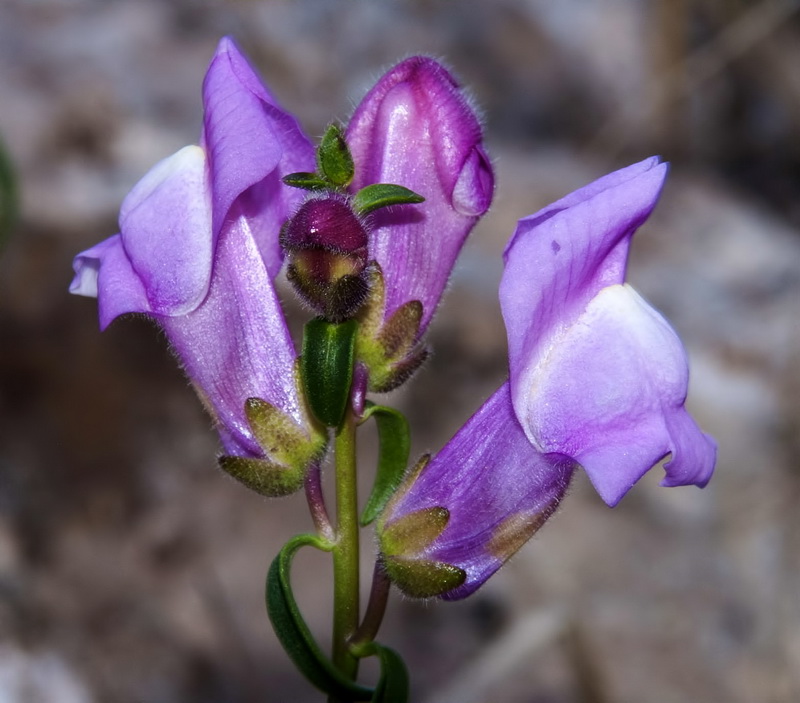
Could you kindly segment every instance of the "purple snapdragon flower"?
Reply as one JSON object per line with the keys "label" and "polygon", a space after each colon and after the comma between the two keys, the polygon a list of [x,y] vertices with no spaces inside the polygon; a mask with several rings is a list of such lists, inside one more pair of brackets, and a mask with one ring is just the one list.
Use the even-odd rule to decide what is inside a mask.
{"label": "purple snapdragon flower", "polygon": [[380,525],[382,549],[387,570],[398,585],[412,595],[439,595],[447,599],[463,598],[478,588],[540,527],[565,495],[574,467],[582,466],[605,502],[613,507],[643,474],[668,455],[664,486],[707,485],[715,464],[716,446],[712,438],[702,433],[684,407],[688,381],[687,357],[679,339],[666,320],[624,282],[630,240],[655,207],[668,167],[653,158],[603,177],[520,222],[505,251],[505,268],[500,287],[500,300],[508,334],[510,377],[431,462],[410,476],[383,516]]}
{"label": "purple snapdragon flower", "polygon": [[[292,456],[307,463],[318,458],[327,440],[307,410],[295,369],[297,356],[273,282],[285,259],[280,237],[281,227],[302,207],[319,196],[286,185],[283,179],[290,174],[315,170],[315,150],[293,116],[283,110],[230,39],[222,39],[203,84],[204,122],[199,146],[188,146],[155,166],[133,189],[120,208],[120,232],[75,257],[71,293],[97,297],[101,329],[125,313],[143,313],[152,318],[165,332],[186,373],[214,419],[227,456],[286,464],[286,452],[274,452],[266,430],[303,446]],[[379,310],[375,338],[359,345],[372,357],[360,359],[369,373],[383,374],[379,386],[403,381],[422,332],[436,307],[457,254],[479,215],[489,207],[494,179],[481,145],[481,131],[477,119],[449,73],[432,59],[412,57],[387,73],[359,106],[348,131],[356,167],[353,185],[330,202],[345,204],[363,187],[387,179],[423,194],[425,203],[373,213],[365,222],[376,224],[368,233],[367,258],[383,268],[386,306]],[[406,324],[408,315],[386,328],[380,326],[402,305],[419,307],[417,318]],[[414,332],[408,340],[399,339],[407,328]],[[390,227],[398,236],[388,245]],[[381,346],[387,337],[395,343]]]}
{"label": "purple snapdragon flower", "polygon": [[283,258],[275,234],[303,196],[281,184],[282,175],[314,164],[314,150],[294,118],[279,107],[231,40],[222,40],[207,73],[203,86],[204,120],[200,146],[188,146],[155,166],[133,189],[120,207],[120,232],[76,257],[71,293],[97,296],[101,328],[124,313],[146,313],[162,327],[185,370],[215,420],[227,455],[264,458],[245,414],[245,400],[255,396],[282,410],[311,436],[312,428],[302,405],[294,375],[296,353],[272,282]]}

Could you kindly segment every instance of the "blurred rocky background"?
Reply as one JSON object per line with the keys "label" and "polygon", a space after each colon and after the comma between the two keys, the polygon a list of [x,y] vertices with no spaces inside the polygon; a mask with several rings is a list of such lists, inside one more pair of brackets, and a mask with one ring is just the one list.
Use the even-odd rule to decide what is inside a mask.
{"label": "blurred rocky background", "polygon": [[[1,0],[0,5],[0,134],[16,170],[21,204],[19,221],[0,254],[0,700],[4,703],[255,703],[321,700],[290,666],[269,627],[262,600],[266,565],[289,535],[310,528],[302,496],[271,502],[252,495],[215,469],[215,433],[159,334],[143,319],[123,319],[99,335],[94,301],[67,296],[73,254],[114,232],[121,198],[154,162],[198,138],[201,80],[220,35],[232,34],[314,137],[332,116],[343,120],[380,71],[409,53],[424,52],[447,58],[485,111],[487,139],[500,177],[495,206],[471,238],[430,336],[436,355],[409,388],[393,398],[412,418],[416,452],[438,449],[505,376],[505,338],[496,297],[502,247],[517,219],[604,173],[657,152],[672,162],[671,176],[656,214],[636,238],[631,269],[632,283],[671,319],[689,348],[692,365],[691,409],[721,446],[717,474],[708,489],[659,489],[656,469],[613,511],[605,507],[582,476],[557,517],[474,597],[458,604],[392,599],[382,638],[405,654],[413,673],[413,700],[429,703],[789,703],[800,700],[800,16],[800,3],[787,0],[163,0]],[[298,596],[320,638],[328,638],[328,564],[302,555],[298,564]]]}

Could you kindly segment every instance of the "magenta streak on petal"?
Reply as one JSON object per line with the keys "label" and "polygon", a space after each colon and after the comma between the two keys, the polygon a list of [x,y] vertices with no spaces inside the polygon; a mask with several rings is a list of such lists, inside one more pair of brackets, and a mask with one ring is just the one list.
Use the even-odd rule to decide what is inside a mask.
{"label": "magenta streak on petal", "polygon": [[431,58],[415,57],[403,62],[384,75],[356,109],[346,134],[356,166],[353,192],[369,184],[383,182],[404,185],[426,198],[425,203],[377,211],[372,216],[374,228],[370,254],[382,267],[387,283],[387,315],[409,300],[419,300],[423,305],[421,335],[434,313],[460,249],[479,216],[488,209],[493,194],[494,180],[491,167],[483,149],[480,124],[456,82],[446,69]]}

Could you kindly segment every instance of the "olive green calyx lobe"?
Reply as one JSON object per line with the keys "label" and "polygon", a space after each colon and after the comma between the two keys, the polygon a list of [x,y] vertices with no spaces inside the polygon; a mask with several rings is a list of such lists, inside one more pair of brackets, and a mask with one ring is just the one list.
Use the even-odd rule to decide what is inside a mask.
{"label": "olive green calyx lobe", "polygon": [[327,438],[312,429],[310,434],[291,417],[268,402],[257,398],[249,398],[245,403],[245,413],[254,436],[266,458],[245,457],[224,455],[219,458],[219,465],[227,473],[252,490],[269,497],[281,497],[295,492],[302,487],[308,470],[313,463],[321,458],[325,450]]}
{"label": "olive green calyx lobe", "polygon": [[401,557],[384,557],[383,564],[387,574],[393,583],[407,596],[415,598],[429,598],[442,595],[462,585],[466,580],[466,572],[462,569],[453,565],[438,561],[422,559],[408,559]]}

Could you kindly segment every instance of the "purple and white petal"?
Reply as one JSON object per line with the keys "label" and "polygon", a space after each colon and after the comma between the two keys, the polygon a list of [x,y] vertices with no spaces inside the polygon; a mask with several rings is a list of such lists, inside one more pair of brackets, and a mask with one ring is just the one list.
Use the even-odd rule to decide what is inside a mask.
{"label": "purple and white petal", "polygon": [[602,498],[613,506],[647,470],[671,453],[665,485],[706,484],[713,470],[716,450],[712,439],[702,433],[684,409],[689,375],[686,356],[678,337],[666,321],[624,282],[630,238],[654,208],[666,174],[666,165],[653,158],[607,176],[521,222],[505,253],[506,267],[499,293],[509,341],[511,391],[515,411],[530,441],[542,452],[558,452],[571,456],[583,466]]}
{"label": "purple and white petal", "polygon": [[590,300],[604,287],[624,282],[630,238],[654,208],[667,173],[667,165],[653,158],[606,176],[520,221],[504,253],[505,268],[500,287],[500,302],[508,336],[510,372],[515,406],[519,401],[516,391],[518,382],[546,351],[558,343],[559,334],[581,314]]}
{"label": "purple and white petal", "polygon": [[[541,451],[563,453],[573,457],[583,466],[602,498],[610,505],[615,505],[642,475],[672,451],[678,466],[685,464],[680,450],[688,450],[692,469],[672,472],[677,484],[690,483],[705,485],[713,469],[713,444],[688,417],[684,408],[688,381],[687,359],[680,340],[666,321],[627,285],[615,285],[604,289],[590,302],[582,315],[566,329],[555,344],[525,378],[529,389],[519,388],[517,410],[529,436]],[[681,434],[673,437],[670,425],[675,425]]]}
{"label": "purple and white petal", "polygon": [[245,400],[252,397],[261,398],[287,413],[302,427],[308,427],[308,422],[300,403],[294,373],[296,355],[272,281],[253,238],[248,218],[234,205],[231,216],[217,243],[214,272],[207,298],[197,309],[186,315],[159,319],[186,372],[217,423],[226,454],[259,457],[264,455],[256,442],[244,413]]}

